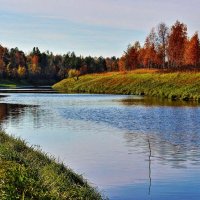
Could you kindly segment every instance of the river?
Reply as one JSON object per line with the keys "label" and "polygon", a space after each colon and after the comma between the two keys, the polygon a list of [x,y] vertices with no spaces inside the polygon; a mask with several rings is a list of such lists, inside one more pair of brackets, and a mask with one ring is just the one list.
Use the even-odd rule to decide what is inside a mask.
{"label": "river", "polygon": [[94,187],[98,187],[99,191],[111,200],[186,200],[191,199],[196,200],[200,200],[200,106],[194,103],[186,103],[162,101],[147,99],[137,96],[113,95],[71,94],[59,94],[47,89],[42,91],[34,90],[28,91],[18,91],[14,93],[10,91],[1,91],[0,106],[0,128],[13,135],[18,136],[27,141],[28,145],[34,145],[50,155],[54,156],[76,172],[83,175]]}

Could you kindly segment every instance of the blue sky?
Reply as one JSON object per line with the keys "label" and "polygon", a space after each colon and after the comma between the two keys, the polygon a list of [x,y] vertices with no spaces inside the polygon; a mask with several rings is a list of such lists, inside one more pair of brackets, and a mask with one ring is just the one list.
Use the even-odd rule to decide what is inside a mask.
{"label": "blue sky", "polygon": [[200,4],[200,0],[170,0],[166,1],[160,0],[0,0],[0,43],[10,48],[16,46],[28,53],[34,46],[38,46],[41,51],[49,50],[55,53],[66,53],[69,51],[75,51],[76,54],[98,56],[120,56],[126,48],[128,44],[138,40],[142,43],[152,27],[163,21],[171,26],[177,19],[187,24],[189,31],[189,36],[200,29],[200,22],[199,24],[200,14],[199,10]]}

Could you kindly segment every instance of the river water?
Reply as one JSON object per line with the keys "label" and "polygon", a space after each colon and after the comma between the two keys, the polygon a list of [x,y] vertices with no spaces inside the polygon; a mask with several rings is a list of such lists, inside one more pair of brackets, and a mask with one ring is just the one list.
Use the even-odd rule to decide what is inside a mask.
{"label": "river water", "polygon": [[137,96],[111,95],[71,94],[58,94],[51,91],[33,91],[17,91],[17,93],[2,93],[0,100],[0,128],[5,130],[8,133],[22,138],[28,142],[28,145],[38,145],[44,151],[62,161],[76,172],[83,175],[87,180],[107,197],[112,200],[169,200],[187,200],[189,199],[200,200],[200,108],[197,104],[189,103],[172,102],[150,99],[143,99]]}

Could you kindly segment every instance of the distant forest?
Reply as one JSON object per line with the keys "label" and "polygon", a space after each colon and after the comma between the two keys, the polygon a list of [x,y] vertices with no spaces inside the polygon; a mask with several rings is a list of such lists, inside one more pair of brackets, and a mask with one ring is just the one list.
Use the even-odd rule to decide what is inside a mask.
{"label": "distant forest", "polygon": [[24,80],[28,80],[30,82],[37,82],[43,80],[47,80],[51,82],[55,82],[68,77],[69,71],[73,69],[80,72],[80,74],[93,73],[99,73],[109,71],[114,71],[118,70],[118,60],[114,57],[110,58],[106,58],[106,59],[102,57],[96,58],[89,56],[88,57],[76,56],[74,52],[70,52],[66,54],[62,55],[54,55],[53,53],[45,52],[40,52],[39,48],[34,47],[30,54],[26,54],[22,51],[17,48],[11,48],[10,50],[5,47],[0,46],[0,79]]}
{"label": "distant forest", "polygon": [[159,69],[182,70],[200,69],[200,43],[198,33],[197,31],[190,39],[188,36],[187,29],[187,25],[178,21],[177,20],[173,26],[169,27],[164,23],[161,23],[152,29],[147,37],[143,46],[137,40],[134,44],[130,44],[124,53],[121,58],[111,57],[112,58],[94,57],[89,56],[87,57],[78,56],[73,52],[69,52],[63,55],[55,55],[48,51],[44,52],[40,52],[39,48],[34,47],[30,54],[26,54],[17,48],[18,47],[9,49],[0,45],[0,78],[3,79],[23,80],[23,79],[34,82],[41,80],[47,80],[58,81],[69,76],[70,69],[78,71],[80,75],[90,73],[99,73],[113,71],[126,71],[141,68],[155,68]]}

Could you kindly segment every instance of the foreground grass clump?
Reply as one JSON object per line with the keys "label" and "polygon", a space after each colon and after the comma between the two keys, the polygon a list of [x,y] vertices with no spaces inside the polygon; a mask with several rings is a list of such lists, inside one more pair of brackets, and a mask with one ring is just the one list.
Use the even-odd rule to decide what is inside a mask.
{"label": "foreground grass clump", "polygon": [[124,73],[117,72],[101,74],[95,74],[82,76],[76,81],[70,78],[62,80],[62,81],[54,85],[53,88],[59,91],[69,93],[75,92],[92,93],[122,94],[132,94],[159,97],[172,99],[191,100],[200,100],[200,72],[196,73],[192,72],[182,72],[166,73],[156,70],[135,70],[135,71]]}
{"label": "foreground grass clump", "polygon": [[19,139],[14,138],[9,136],[3,132],[0,131],[0,195],[0,199],[4,200],[21,199],[39,199],[44,200],[51,199],[60,200],[64,199],[75,200],[97,200],[102,199],[101,195],[93,188],[80,176],[76,174],[72,171],[68,169],[62,164],[56,163],[54,159],[50,158],[39,151],[31,147],[27,147],[25,142]]}

